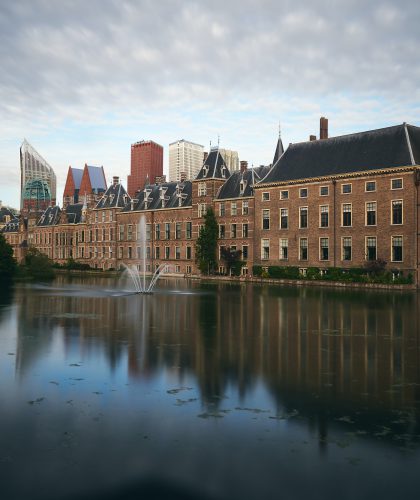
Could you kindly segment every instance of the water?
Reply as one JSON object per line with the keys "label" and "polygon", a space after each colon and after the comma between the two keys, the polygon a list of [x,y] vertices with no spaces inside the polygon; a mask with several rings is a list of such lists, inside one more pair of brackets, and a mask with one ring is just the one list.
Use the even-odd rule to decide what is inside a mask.
{"label": "water", "polygon": [[50,285],[19,285],[12,291],[0,290],[0,499],[90,499],[151,498],[254,499],[418,498],[419,478],[420,349],[418,323],[420,301],[416,293],[369,292],[199,283],[161,278],[153,295],[127,295],[118,293],[120,285],[111,279],[92,278],[84,280],[59,277]]}

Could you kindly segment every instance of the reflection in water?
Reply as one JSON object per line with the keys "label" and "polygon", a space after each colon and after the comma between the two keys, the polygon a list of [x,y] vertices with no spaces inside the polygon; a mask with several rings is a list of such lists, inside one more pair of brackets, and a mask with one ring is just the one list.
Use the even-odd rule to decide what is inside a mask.
{"label": "reflection in water", "polygon": [[[158,413],[161,419],[175,410],[166,408],[166,398],[183,413],[174,434],[187,427],[191,433],[198,425],[196,439],[205,441],[218,461],[226,455],[216,448],[218,438],[227,443],[242,429],[241,440],[270,425],[266,432],[274,432],[283,443],[293,435],[295,445],[288,444],[287,452],[307,442],[313,451],[304,454],[311,464],[322,455],[326,461],[336,459],[337,449],[370,441],[397,450],[416,452],[419,442],[420,360],[418,323],[419,297],[415,294],[345,291],[340,290],[263,287],[245,285],[203,284],[163,280],[154,296],[114,296],[112,281],[96,278],[84,284],[76,279],[58,278],[54,284],[55,289],[23,287],[16,290],[14,300],[17,305],[17,329],[15,367],[16,381],[23,387],[31,387],[34,377],[44,376],[46,383],[78,383],[78,394],[86,394],[80,383],[95,380],[89,394],[103,395],[114,384],[123,394],[116,407],[104,402],[101,412],[113,416],[130,415],[131,408]],[[247,484],[242,490],[236,483],[227,495],[226,483],[219,479],[223,487],[215,496],[254,498]],[[227,423],[218,431],[215,443],[207,444],[212,423],[225,417]],[[252,454],[255,446],[261,446],[260,458],[272,449],[262,441],[249,445],[244,454]],[[274,493],[276,476],[271,477],[266,466],[265,494]],[[180,416],[174,413],[162,431],[166,435]],[[146,388],[141,399],[129,387]],[[13,299],[1,295],[0,320],[4,304]],[[349,455],[346,459],[353,465],[362,459]],[[71,386],[62,398],[71,400]],[[71,370],[81,370],[81,377],[72,376]],[[196,463],[198,455],[190,450],[191,459]],[[321,455],[311,455],[317,447]],[[369,449],[359,453],[376,453]],[[331,463],[325,463],[325,474]],[[288,468],[295,462],[288,460]]]}

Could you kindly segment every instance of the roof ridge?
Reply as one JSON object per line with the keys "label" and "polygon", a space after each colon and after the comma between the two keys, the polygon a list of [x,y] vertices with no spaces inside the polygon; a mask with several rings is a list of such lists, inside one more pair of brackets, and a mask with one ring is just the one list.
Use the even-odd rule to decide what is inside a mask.
{"label": "roof ridge", "polygon": [[410,157],[411,163],[413,165],[415,165],[415,162],[411,144],[409,134],[407,128],[407,124],[408,123],[404,122],[404,127],[406,139]]}

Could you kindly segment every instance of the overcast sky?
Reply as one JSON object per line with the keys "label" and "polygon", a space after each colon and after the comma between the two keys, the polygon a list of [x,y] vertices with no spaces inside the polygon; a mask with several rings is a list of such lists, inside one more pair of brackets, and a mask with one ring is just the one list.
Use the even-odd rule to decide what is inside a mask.
{"label": "overcast sky", "polygon": [[109,1],[105,0],[58,1],[48,0],[12,1],[0,0],[0,200],[18,208],[20,183],[19,146],[25,137],[53,167],[57,174],[60,204],[68,166],[104,165],[108,183],[114,175],[119,175],[125,185],[130,163],[130,144],[139,140],[153,139],[165,147],[164,170],[167,174],[167,150],[169,142],[183,138],[208,146],[220,136],[221,147],[238,150],[240,158],[256,165],[271,163],[280,121],[284,144],[306,140],[311,133],[319,135],[319,116],[329,117],[330,136],[408,122],[420,126],[420,2],[414,0],[386,2],[371,0],[257,0],[192,1],[178,0]]}

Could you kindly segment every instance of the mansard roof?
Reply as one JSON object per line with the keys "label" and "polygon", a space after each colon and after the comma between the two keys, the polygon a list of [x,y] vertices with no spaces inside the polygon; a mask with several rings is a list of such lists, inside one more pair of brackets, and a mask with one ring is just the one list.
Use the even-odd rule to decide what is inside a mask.
{"label": "mansard roof", "polygon": [[320,140],[301,143],[291,144],[261,183],[283,182],[318,177],[329,176],[414,165],[420,163],[420,127],[403,124],[395,126]]}
{"label": "mansard roof", "polygon": [[19,222],[20,222],[18,217],[14,216],[10,221],[6,223],[4,227],[2,228],[0,232],[9,233],[14,232],[18,232],[19,230]]}
{"label": "mansard roof", "polygon": [[39,220],[37,223],[37,226],[50,226],[58,224],[60,221],[62,211],[61,210],[59,206],[50,206],[44,211]]}
{"label": "mansard roof", "polygon": [[76,224],[80,223],[82,220],[82,213],[84,204],[82,203],[77,203],[75,204],[67,205],[65,209],[65,214],[67,219],[67,223]]}
{"label": "mansard roof", "polygon": [[213,148],[210,152],[198,174],[196,178],[197,180],[202,179],[220,179],[225,180],[229,178],[230,174],[229,170],[227,167],[224,159],[218,148]]}
{"label": "mansard roof", "polygon": [[136,197],[129,202],[122,211],[156,210],[157,209],[166,208],[189,207],[192,203],[192,185],[191,181],[186,181],[182,182],[170,182],[159,184],[148,185],[142,190],[136,193]]}
{"label": "mansard roof", "polygon": [[269,171],[270,167],[261,166],[259,167],[245,170],[244,172],[236,171],[232,173],[227,181],[223,184],[218,193],[217,199],[225,199],[243,197],[248,197],[252,196],[254,191],[253,188],[254,184],[258,183]]}
{"label": "mansard roof", "polygon": [[116,183],[109,186],[109,187],[100,199],[95,208],[97,209],[114,208],[123,208],[131,199],[127,192],[121,183]]}
{"label": "mansard roof", "polygon": [[9,216],[10,218],[10,220],[14,218],[15,218],[15,216],[13,212],[9,209],[6,207],[1,207],[0,210],[0,223],[4,223],[6,221],[6,217]]}

